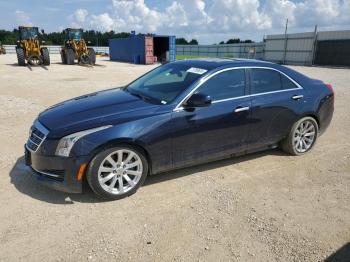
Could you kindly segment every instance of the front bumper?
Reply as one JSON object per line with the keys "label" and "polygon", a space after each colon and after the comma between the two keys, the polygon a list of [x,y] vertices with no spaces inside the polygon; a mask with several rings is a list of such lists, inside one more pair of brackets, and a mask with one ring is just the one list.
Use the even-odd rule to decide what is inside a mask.
{"label": "front bumper", "polygon": [[69,158],[54,156],[46,156],[40,155],[31,151],[25,146],[25,155],[26,165],[30,167],[32,171],[32,175],[41,183],[53,189],[69,193],[82,193],[82,180],[78,181],[77,176],[81,164],[86,163],[86,157],[67,157]]}

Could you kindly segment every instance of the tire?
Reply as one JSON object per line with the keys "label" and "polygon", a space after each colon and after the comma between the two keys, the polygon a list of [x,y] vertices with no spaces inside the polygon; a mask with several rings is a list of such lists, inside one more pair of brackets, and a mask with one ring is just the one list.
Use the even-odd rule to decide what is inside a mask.
{"label": "tire", "polygon": [[87,64],[90,64],[89,57],[88,55],[84,54],[82,54],[78,59],[78,63],[83,65]]}
{"label": "tire", "polygon": [[18,61],[18,65],[20,66],[24,66],[26,65],[25,60],[24,50],[22,48],[18,47],[17,46],[16,51]]}
{"label": "tire", "polygon": [[65,55],[63,50],[61,50],[60,55],[61,53],[61,58],[62,64],[67,64],[66,55]]}
{"label": "tire", "polygon": [[[312,117],[303,117],[294,124],[291,129],[288,135],[285,139],[281,141],[281,147],[283,151],[289,154],[297,156],[306,154],[308,152],[312,149],[318,137],[318,125],[316,120]],[[304,129],[302,128],[304,124]]]}
{"label": "tire", "polygon": [[50,65],[50,57],[48,49],[45,47],[41,49],[41,53],[43,62],[43,65]]}
{"label": "tire", "polygon": [[89,63],[92,65],[95,65],[96,61],[96,54],[93,48],[88,48]]}
{"label": "tire", "polygon": [[[135,193],[144,182],[148,173],[148,162],[143,152],[136,147],[121,144],[121,145],[111,148],[103,150],[94,157],[90,163],[86,175],[87,181],[94,193],[104,199],[113,200],[121,199]],[[119,160],[120,156],[123,161]],[[124,160],[128,162],[123,163]],[[128,160],[129,155],[131,158]]]}
{"label": "tire", "polygon": [[75,57],[74,50],[70,48],[69,48],[67,49],[66,50],[66,61],[68,65],[73,65],[74,63]]}

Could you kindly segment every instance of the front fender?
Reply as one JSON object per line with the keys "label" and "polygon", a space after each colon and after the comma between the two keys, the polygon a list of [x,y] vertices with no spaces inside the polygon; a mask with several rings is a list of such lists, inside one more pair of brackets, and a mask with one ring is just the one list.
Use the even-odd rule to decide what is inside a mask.
{"label": "front fender", "polygon": [[152,160],[152,164],[153,172],[158,172],[158,170],[168,169],[172,167],[172,156],[171,152],[172,148],[171,141],[171,134],[172,130],[171,125],[171,113],[166,113],[164,114],[158,115],[121,124],[112,127],[86,136],[78,140],[72,149],[71,155],[80,156],[85,156],[94,155],[103,148],[112,144],[121,143],[126,143],[136,145],[143,148]]}

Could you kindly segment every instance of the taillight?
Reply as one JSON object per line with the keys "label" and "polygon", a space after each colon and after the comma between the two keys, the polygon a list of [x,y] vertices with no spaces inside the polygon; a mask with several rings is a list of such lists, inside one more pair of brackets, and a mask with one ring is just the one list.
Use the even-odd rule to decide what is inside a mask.
{"label": "taillight", "polygon": [[330,84],[326,84],[327,88],[334,94],[334,90],[332,85]]}

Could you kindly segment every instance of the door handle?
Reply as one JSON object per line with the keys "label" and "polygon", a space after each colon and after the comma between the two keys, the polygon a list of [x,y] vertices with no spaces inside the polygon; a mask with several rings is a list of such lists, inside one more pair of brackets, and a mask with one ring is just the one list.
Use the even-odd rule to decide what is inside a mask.
{"label": "door handle", "polygon": [[303,98],[303,95],[295,95],[293,96],[292,97],[293,100],[298,100]]}
{"label": "door handle", "polygon": [[251,108],[248,107],[238,107],[233,111],[236,113],[240,112],[247,111]]}

